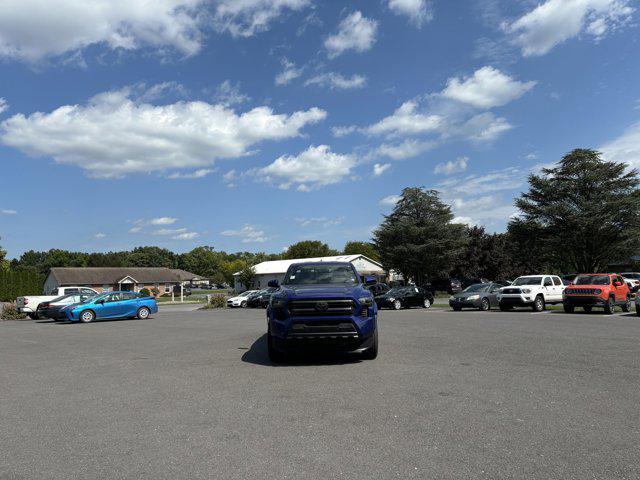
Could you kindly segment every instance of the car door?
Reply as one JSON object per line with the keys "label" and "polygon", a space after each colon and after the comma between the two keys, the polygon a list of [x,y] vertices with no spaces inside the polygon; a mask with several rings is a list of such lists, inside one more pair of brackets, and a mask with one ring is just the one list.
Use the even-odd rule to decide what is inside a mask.
{"label": "car door", "polygon": [[564,285],[560,277],[556,276],[552,276],[552,280],[554,285],[554,289],[555,301],[560,302],[561,302],[563,297]]}
{"label": "car door", "polygon": [[419,306],[423,300],[421,295],[420,294],[418,287],[413,287],[411,290],[410,296],[411,300],[410,301],[411,306]]}
{"label": "car door", "polygon": [[613,277],[614,281],[618,283],[619,284],[615,287],[615,291],[616,301],[622,302],[621,301],[626,301],[626,295],[625,282],[624,280],[621,276],[617,275]]}
{"label": "car door", "polygon": [[133,292],[125,292],[121,294],[119,316],[128,317],[136,315],[139,307],[140,300],[137,294]]}
{"label": "car door", "polygon": [[120,312],[122,308],[121,299],[121,293],[112,293],[107,296],[104,300],[104,304],[101,304],[101,308],[97,309],[96,314],[97,318],[111,318],[119,316]]}
{"label": "car door", "polygon": [[551,302],[555,301],[555,294],[553,282],[550,276],[545,276],[542,283],[545,300],[545,302]]}

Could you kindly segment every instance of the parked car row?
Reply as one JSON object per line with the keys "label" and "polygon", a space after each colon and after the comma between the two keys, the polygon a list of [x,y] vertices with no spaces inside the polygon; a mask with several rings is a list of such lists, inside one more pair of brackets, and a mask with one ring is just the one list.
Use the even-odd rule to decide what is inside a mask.
{"label": "parked car row", "polygon": [[[565,279],[555,275],[531,275],[519,277],[508,286],[504,287],[494,283],[480,283],[472,285],[450,297],[449,304],[452,309],[458,311],[468,307],[487,311],[496,306],[502,311],[508,311],[517,307],[526,307],[538,312],[544,311],[547,305],[562,304],[565,312],[573,313],[577,307],[589,313],[594,308],[602,308],[607,315],[613,313],[618,306],[625,312],[630,312],[634,292],[638,290],[639,284],[628,281],[634,277],[627,278],[620,274],[606,273],[608,274],[576,274],[565,286]],[[635,299],[636,312],[640,317],[640,299],[637,295]]]}

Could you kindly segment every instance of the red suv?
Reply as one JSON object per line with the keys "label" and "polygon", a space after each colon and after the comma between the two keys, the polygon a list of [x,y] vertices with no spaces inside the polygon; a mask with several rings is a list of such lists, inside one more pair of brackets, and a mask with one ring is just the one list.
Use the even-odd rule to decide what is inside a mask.
{"label": "red suv", "polygon": [[585,312],[590,312],[593,307],[603,307],[606,314],[613,314],[616,305],[620,306],[624,312],[629,312],[631,308],[631,294],[627,284],[620,274],[579,274],[571,284],[566,287],[563,293],[563,303],[564,311],[573,314],[575,307],[582,307]]}

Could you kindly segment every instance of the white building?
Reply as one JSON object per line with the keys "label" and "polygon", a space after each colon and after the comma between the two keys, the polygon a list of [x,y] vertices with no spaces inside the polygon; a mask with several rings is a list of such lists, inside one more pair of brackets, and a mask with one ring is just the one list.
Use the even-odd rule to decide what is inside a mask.
{"label": "white building", "polygon": [[[253,288],[259,289],[266,288],[270,280],[276,280],[281,283],[287,270],[291,264],[313,262],[349,262],[354,265],[358,273],[362,276],[374,276],[379,281],[385,281],[387,274],[383,269],[381,264],[363,255],[341,255],[337,256],[297,259],[293,259],[270,261],[260,263],[254,266],[256,277]],[[237,292],[241,292],[247,289],[239,280],[240,271],[234,274],[234,287]]]}

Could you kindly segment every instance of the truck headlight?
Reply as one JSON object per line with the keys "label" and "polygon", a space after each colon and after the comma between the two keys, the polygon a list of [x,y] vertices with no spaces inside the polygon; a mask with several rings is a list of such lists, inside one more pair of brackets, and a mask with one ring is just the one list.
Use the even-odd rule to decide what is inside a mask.
{"label": "truck headlight", "polygon": [[275,297],[272,301],[272,307],[277,308],[281,308],[285,307],[286,303],[286,299],[282,298],[276,299]]}
{"label": "truck headlight", "polygon": [[595,289],[595,294],[599,295],[603,292],[602,291],[601,289]]}
{"label": "truck headlight", "polygon": [[358,299],[358,301],[361,305],[365,307],[369,307],[373,305],[373,301],[371,297],[362,297]]}

